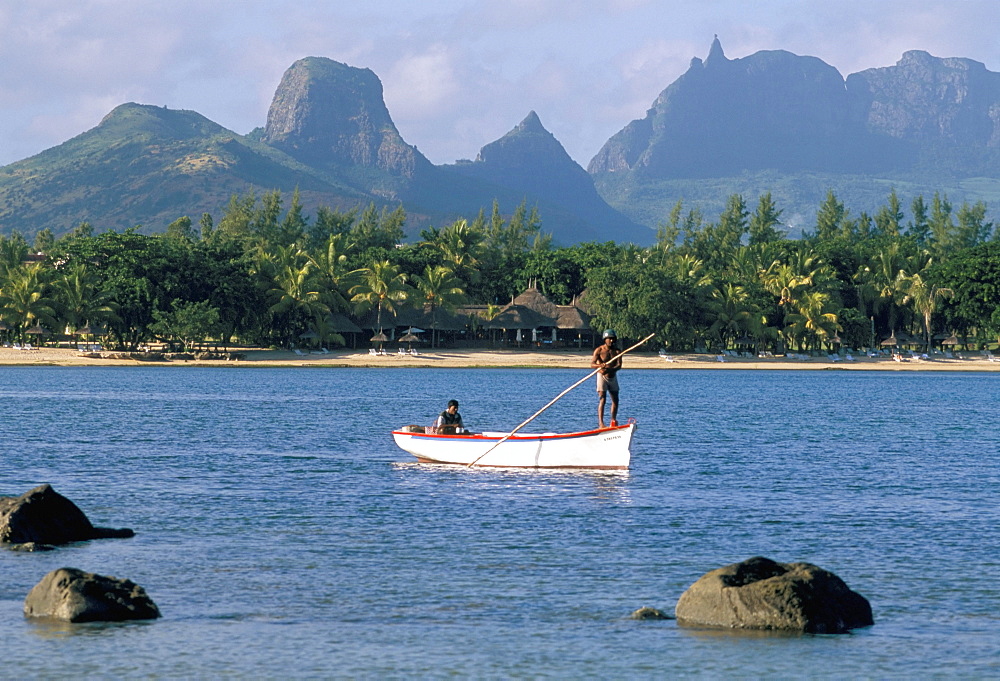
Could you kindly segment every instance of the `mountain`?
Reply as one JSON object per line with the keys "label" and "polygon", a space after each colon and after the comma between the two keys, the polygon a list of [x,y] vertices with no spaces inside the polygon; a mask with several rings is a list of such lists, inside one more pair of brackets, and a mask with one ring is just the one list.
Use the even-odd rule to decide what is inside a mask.
{"label": "mountain", "polygon": [[593,181],[586,171],[573,160],[554,136],[545,129],[536,113],[532,110],[523,121],[501,138],[483,147],[475,161],[465,161],[446,167],[453,172],[506,188],[524,196],[543,196],[542,216],[559,215],[564,229],[573,229],[571,242],[584,241],[628,240],[642,244],[650,240],[650,230],[633,222],[607,204],[596,191]]}
{"label": "mountain", "polygon": [[360,192],[324,177],[277,150],[234,133],[195,112],[130,103],[117,106],[96,127],[38,155],[0,168],[0,224],[5,232],[14,228],[30,236],[45,227],[60,235],[84,221],[90,221],[98,230],[144,225],[159,230],[182,215],[200,216],[204,212],[218,213],[233,193],[244,193],[251,187],[300,187],[304,200],[321,197],[336,201],[330,205],[353,204],[365,198]]}
{"label": "mountain", "polygon": [[[946,191],[953,201],[1000,199],[1000,74],[988,72],[981,63],[963,59],[939,59],[922,52],[907,52],[895,67],[866,70],[843,79],[837,70],[818,59],[780,51],[762,51],[740,59],[728,60],[717,37],[704,62],[694,57],[688,70],[658,96],[644,118],[633,121],[609,139],[587,167],[602,197],[631,218],[648,226],[664,218],[679,198],[712,219],[722,210],[727,195],[741,192],[751,203],[763,191],[772,191],[787,214],[807,224],[829,188],[851,209],[873,211],[893,187],[919,193]],[[979,175],[994,179],[988,182],[968,182]]]}
{"label": "mountain", "polygon": [[[506,215],[523,202],[539,208],[544,228],[561,245],[592,239],[649,242],[653,233],[616,213],[599,197],[588,174],[570,160],[560,144],[546,131],[547,143],[521,158],[507,154],[501,172],[494,163],[484,163],[485,172],[457,172],[454,167],[433,165],[399,134],[385,105],[381,82],[371,70],[352,67],[325,58],[310,57],[296,61],[284,74],[272,100],[265,126],[243,137],[195,113],[130,103],[115,108],[97,127],[40,154],[0,169],[0,231],[16,229],[29,236],[46,227],[59,236],[86,220],[99,230],[144,225],[147,231],[160,231],[181,215],[197,217],[206,211],[218,219],[233,194],[279,190],[289,197],[297,187],[307,214],[321,205],[344,208],[369,204],[406,207],[410,234],[429,224],[442,224],[490,210],[495,200]],[[547,181],[538,180],[537,168],[544,168]]]}
{"label": "mountain", "polygon": [[[374,187],[375,193],[398,190],[419,174],[433,172],[433,165],[418,151],[404,141],[396,128],[384,103],[381,81],[371,70],[355,68],[325,58],[309,57],[295,62],[284,74],[272,100],[261,142],[286,153],[307,166],[358,177],[368,184],[377,177],[386,187]],[[392,178],[402,178],[402,182],[393,182]]]}
{"label": "mountain", "polygon": [[923,51],[907,51],[895,66],[870,69],[847,76],[846,88],[852,121],[877,138],[895,141],[906,150],[903,156],[914,168],[944,168],[950,173],[964,176],[985,175],[997,176],[1000,171],[1000,73],[991,72],[980,62],[958,58],[936,58]]}

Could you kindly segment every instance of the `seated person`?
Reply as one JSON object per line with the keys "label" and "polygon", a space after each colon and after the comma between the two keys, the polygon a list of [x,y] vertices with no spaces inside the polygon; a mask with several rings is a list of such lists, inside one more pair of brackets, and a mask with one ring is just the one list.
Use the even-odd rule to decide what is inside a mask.
{"label": "seated person", "polygon": [[444,434],[465,433],[465,428],[461,416],[458,411],[459,404],[457,400],[451,399],[447,404],[447,408],[436,419],[434,425],[434,429],[436,433]]}

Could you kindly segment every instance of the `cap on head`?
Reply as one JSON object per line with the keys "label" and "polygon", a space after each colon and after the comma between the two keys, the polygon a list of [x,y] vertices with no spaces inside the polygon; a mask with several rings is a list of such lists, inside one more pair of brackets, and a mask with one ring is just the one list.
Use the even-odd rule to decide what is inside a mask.
{"label": "cap on head", "polygon": [[603,332],[602,339],[612,338],[616,339],[618,334],[612,329],[607,329]]}
{"label": "cap on head", "polygon": [[459,404],[457,400],[452,399],[448,401],[447,406],[449,408],[453,406],[457,408],[458,406],[459,408]]}

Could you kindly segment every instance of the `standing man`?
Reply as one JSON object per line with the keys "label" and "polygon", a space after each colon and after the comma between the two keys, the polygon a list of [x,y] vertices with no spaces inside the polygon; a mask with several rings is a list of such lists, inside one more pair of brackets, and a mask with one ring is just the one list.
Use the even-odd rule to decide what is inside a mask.
{"label": "standing man", "polygon": [[602,339],[602,344],[595,349],[592,357],[591,368],[598,369],[597,378],[597,393],[599,397],[598,408],[598,419],[600,428],[604,428],[604,417],[607,393],[611,394],[611,418],[610,425],[613,427],[617,426],[617,415],[619,403],[619,387],[616,374],[621,369],[622,361],[618,356],[621,352],[616,345],[617,336],[613,329],[608,329],[603,332]]}

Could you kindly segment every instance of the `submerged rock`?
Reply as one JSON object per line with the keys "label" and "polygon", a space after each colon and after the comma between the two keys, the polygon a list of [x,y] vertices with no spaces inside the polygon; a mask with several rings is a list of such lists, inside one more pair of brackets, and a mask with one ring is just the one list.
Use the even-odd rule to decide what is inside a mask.
{"label": "submerged rock", "polygon": [[28,542],[24,543],[19,543],[11,544],[7,547],[12,551],[25,552],[39,552],[55,550],[55,547],[49,544],[42,544],[34,542]]}
{"label": "submerged rock", "polygon": [[679,625],[739,629],[795,631],[809,633],[843,633],[851,629],[873,625],[872,609],[867,599],[853,591],[838,577],[830,572],[809,563],[778,563],[762,556],[713,570],[701,577],[679,599],[675,611]]}
{"label": "submerged rock", "polygon": [[120,621],[157,618],[161,616],[157,607],[141,587],[130,581],[88,573],[74,568],[60,568],[47,574],[27,595],[24,605],[24,614],[28,617],[50,617],[71,622]]}
{"label": "submerged rock", "polygon": [[47,483],[16,497],[0,497],[0,543],[19,544],[58,544],[102,538],[123,538],[135,536],[131,529],[119,529],[95,527],[86,516],[73,502],[59,494]]}
{"label": "submerged rock", "polygon": [[636,610],[630,614],[629,618],[637,620],[655,620],[674,619],[671,616],[655,608],[645,606]]}

